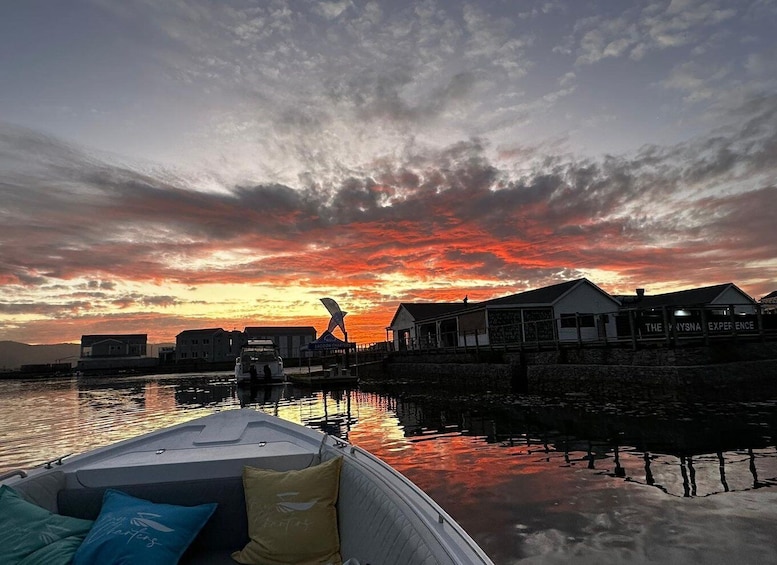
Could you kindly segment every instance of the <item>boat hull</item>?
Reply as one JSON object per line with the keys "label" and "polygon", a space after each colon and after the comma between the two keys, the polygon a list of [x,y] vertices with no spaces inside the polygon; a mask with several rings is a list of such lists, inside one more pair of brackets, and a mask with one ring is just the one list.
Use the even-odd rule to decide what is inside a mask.
{"label": "boat hull", "polygon": [[278,361],[270,361],[255,365],[253,372],[250,367],[246,368],[246,364],[241,362],[239,359],[235,366],[235,380],[238,385],[244,385],[279,382],[286,382],[286,377],[282,362]]}

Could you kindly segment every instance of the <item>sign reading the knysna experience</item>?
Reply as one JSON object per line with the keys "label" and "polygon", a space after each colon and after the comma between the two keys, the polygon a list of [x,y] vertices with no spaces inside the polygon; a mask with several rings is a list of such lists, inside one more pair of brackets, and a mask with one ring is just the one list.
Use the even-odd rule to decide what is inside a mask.
{"label": "sign reading the knysna experience", "polygon": [[[728,316],[708,316],[705,322],[707,327],[707,333],[711,335],[718,334],[729,334],[733,332],[746,334],[758,332],[758,324],[757,315],[737,315],[733,321]],[[669,331],[673,330],[679,334],[695,334],[702,335],[704,331],[701,316],[697,315],[676,317],[674,325],[669,324]],[[643,335],[664,334],[664,326],[663,319],[659,316],[643,315],[639,320],[639,326]]]}

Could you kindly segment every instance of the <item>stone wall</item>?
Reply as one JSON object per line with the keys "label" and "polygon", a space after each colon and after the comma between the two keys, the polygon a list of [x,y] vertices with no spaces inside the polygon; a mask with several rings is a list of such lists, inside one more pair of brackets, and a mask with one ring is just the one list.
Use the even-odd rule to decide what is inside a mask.
{"label": "stone wall", "polygon": [[541,352],[495,352],[490,359],[483,359],[483,352],[450,352],[394,355],[372,372],[371,377],[397,380],[428,381],[451,387],[463,386],[502,392],[525,392],[544,395],[557,395],[580,393],[604,396],[621,394],[652,396],[686,394],[702,396],[708,392],[718,394],[730,390],[736,393],[777,387],[777,343],[732,343],[728,342],[704,347],[669,348],[657,347],[634,350],[627,348],[570,348]]}
{"label": "stone wall", "polygon": [[689,366],[772,359],[777,359],[777,342],[735,342],[727,341],[704,346],[670,348],[659,346],[638,349],[609,347],[593,348],[565,348],[558,350],[530,353],[526,353],[529,364],[545,365],[572,364],[653,366]]}
{"label": "stone wall", "polygon": [[527,390],[531,393],[555,396],[572,393],[583,393],[599,396],[642,395],[646,397],[669,395],[676,395],[700,397],[711,396],[717,397],[726,392],[738,395],[748,392],[777,390],[777,360],[757,360],[732,363],[686,366],[579,365],[532,365],[527,368]]}

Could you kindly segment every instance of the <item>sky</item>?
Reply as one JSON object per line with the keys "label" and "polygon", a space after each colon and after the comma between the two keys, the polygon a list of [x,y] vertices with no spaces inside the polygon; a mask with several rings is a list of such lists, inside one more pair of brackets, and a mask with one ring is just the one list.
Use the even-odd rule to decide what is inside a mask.
{"label": "sky", "polygon": [[146,333],[150,343],[171,342],[184,329],[219,327],[230,330],[252,325],[310,325],[325,331],[330,316],[318,299],[331,296],[345,311],[350,341],[381,342],[400,302],[484,300],[583,277],[610,293],[631,294],[638,286],[653,294],[732,281],[756,300],[777,288],[777,0],[603,0],[381,1],[28,0],[0,3],[0,339],[34,343],[78,342],[83,333]]}

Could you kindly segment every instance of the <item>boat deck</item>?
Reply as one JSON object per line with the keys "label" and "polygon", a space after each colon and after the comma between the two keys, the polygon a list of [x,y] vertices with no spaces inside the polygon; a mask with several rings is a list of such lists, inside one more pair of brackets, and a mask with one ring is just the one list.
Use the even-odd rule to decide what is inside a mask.
{"label": "boat deck", "polygon": [[334,368],[306,372],[300,372],[292,374],[287,374],[287,379],[295,384],[308,386],[349,385],[354,385],[358,383],[359,379],[357,375],[350,374],[348,370],[338,370]]}

